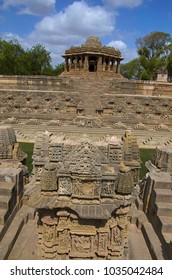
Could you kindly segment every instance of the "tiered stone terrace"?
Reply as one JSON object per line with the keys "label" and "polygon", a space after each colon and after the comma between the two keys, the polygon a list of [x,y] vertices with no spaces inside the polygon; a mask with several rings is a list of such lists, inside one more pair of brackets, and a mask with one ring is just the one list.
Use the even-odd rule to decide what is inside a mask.
{"label": "tiered stone terrace", "polygon": [[1,123],[7,123],[13,126],[20,140],[29,141],[34,141],[35,132],[48,130],[53,132],[78,133],[82,130],[89,134],[114,134],[121,136],[127,127],[134,130],[139,142],[139,146],[155,146],[161,144],[167,143],[171,140],[172,126],[172,87],[171,83],[128,81],[124,79],[115,79],[108,77],[99,77],[94,73],[89,73],[86,77],[37,77],[0,77],[1,105]]}

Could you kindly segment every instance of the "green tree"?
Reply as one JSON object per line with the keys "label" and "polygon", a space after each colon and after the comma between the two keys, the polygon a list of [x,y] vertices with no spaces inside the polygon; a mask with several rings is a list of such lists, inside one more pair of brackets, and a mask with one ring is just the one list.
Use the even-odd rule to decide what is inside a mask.
{"label": "green tree", "polygon": [[143,74],[147,73],[151,80],[155,79],[156,77],[157,70],[162,67],[167,65],[166,64],[167,58],[170,52],[170,51],[172,44],[172,39],[170,35],[170,34],[162,32],[152,32],[142,38],[138,38],[136,41],[137,49],[140,59],[141,64],[144,70],[145,70]]}
{"label": "green tree", "polygon": [[120,71],[121,69],[121,73],[125,78],[129,79],[132,79],[137,80],[141,78],[141,74],[143,70],[143,67],[142,66],[139,58],[137,58],[132,60],[127,63],[123,64],[121,64]]}
{"label": "green tree", "polygon": [[28,62],[27,60],[28,64],[29,73],[33,75],[42,75],[43,73],[43,69],[47,68],[45,67],[50,67],[51,59],[50,52],[49,52],[40,44],[36,44],[36,45],[32,47],[28,52],[27,50]]}
{"label": "green tree", "polygon": [[64,63],[60,63],[62,64],[58,64],[54,69],[54,75],[60,75],[64,70]]}
{"label": "green tree", "polygon": [[0,72],[1,74],[12,75],[17,75],[22,74],[22,72],[23,66],[21,58],[24,54],[25,53],[23,49],[17,40],[12,40],[9,42],[6,41],[2,39],[0,39]]}
{"label": "green tree", "polygon": [[168,75],[169,81],[172,81],[172,50],[171,52],[167,59],[167,65]]}
{"label": "green tree", "polygon": [[141,78],[140,76],[141,80],[150,80],[150,78],[149,73],[145,70],[147,69],[144,69],[141,74]]}

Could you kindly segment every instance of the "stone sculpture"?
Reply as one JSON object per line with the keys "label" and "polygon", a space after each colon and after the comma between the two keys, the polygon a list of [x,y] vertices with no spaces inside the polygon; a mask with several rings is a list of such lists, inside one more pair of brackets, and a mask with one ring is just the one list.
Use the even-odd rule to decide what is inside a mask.
{"label": "stone sculpture", "polygon": [[127,234],[128,220],[130,213],[130,207],[137,193],[136,180],[133,174],[138,173],[140,166],[139,157],[136,157],[136,142],[134,136],[130,133],[125,136],[123,140],[114,137],[108,137],[103,141],[93,141],[83,136],[74,140],[63,136],[56,136],[46,133],[42,137],[42,146],[40,151],[40,147],[41,135],[39,138],[34,150],[33,162],[35,173],[39,173],[36,177],[35,190],[30,197],[28,203],[37,210],[39,218],[38,222],[39,246],[42,259],[123,259],[127,258],[128,245],[127,240]]}

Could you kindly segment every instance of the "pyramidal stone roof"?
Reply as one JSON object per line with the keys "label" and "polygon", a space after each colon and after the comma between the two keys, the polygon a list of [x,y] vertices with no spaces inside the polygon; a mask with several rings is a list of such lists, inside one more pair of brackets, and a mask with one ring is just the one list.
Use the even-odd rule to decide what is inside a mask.
{"label": "pyramidal stone roof", "polygon": [[0,145],[6,147],[4,146],[12,145],[17,142],[16,139],[16,137],[14,129],[12,127],[5,125],[1,126],[0,127]]}
{"label": "pyramidal stone roof", "polygon": [[121,56],[121,52],[117,49],[109,46],[103,46],[99,38],[95,36],[91,36],[86,40],[85,44],[84,44],[80,46],[73,46],[66,50],[64,55],[62,55],[62,57],[79,54],[90,53],[95,53],[103,55],[105,55],[118,58],[123,59]]}
{"label": "pyramidal stone roof", "polygon": [[99,38],[94,36],[90,36],[92,37],[89,37],[86,41],[84,45],[90,47],[88,46],[95,47],[102,47],[102,44]]}

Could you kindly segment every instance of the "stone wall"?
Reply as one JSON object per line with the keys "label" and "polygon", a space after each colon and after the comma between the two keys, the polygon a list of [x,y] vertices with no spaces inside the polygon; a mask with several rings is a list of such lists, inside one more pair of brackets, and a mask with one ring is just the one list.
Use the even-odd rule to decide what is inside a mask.
{"label": "stone wall", "polygon": [[166,125],[160,129],[166,129],[171,128],[172,112],[172,85],[168,83],[134,81],[130,81],[123,79],[98,78],[94,77],[94,73],[89,77],[73,78],[57,77],[48,77],[40,76],[38,77],[0,76],[0,93],[1,121],[9,123],[39,124],[43,122],[47,125],[52,121],[57,121],[59,125],[96,126],[100,127],[105,126],[112,126],[120,127],[121,123],[125,125],[137,125],[142,129],[146,129],[153,125]]}

